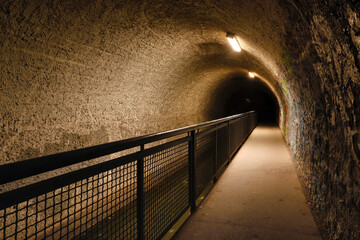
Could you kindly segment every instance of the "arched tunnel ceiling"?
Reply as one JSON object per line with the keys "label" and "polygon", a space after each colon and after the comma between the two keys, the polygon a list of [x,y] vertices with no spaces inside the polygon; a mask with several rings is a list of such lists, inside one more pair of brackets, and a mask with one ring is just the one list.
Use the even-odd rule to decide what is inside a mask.
{"label": "arched tunnel ceiling", "polygon": [[[225,82],[237,76],[245,76],[250,69],[274,92],[281,107],[281,126],[295,159],[308,179],[308,185],[314,202],[323,203],[319,208],[323,214],[322,219],[330,226],[335,236],[354,236],[351,229],[336,229],[335,218],[347,226],[352,226],[358,216],[351,215],[355,206],[360,207],[360,202],[355,196],[359,189],[359,169],[352,169],[360,163],[354,152],[353,136],[360,131],[360,22],[358,1],[333,0],[275,1],[271,0],[179,1],[128,1],[98,0],[94,1],[48,0],[35,1],[19,0],[3,0],[0,4],[0,77],[0,103],[1,145],[0,158],[3,163],[64,151],[168,129],[208,120],[211,115],[211,100]],[[228,31],[239,37],[243,50],[240,54],[232,51],[225,37]],[[337,205],[340,198],[351,207],[345,208]],[[351,193],[345,196],[342,185]],[[317,188],[328,189],[320,194]],[[324,209],[328,204],[332,206],[331,210]],[[339,178],[339,171],[345,174]]]}
{"label": "arched tunnel ceiling", "polygon": [[[282,40],[280,33],[285,27],[286,15],[280,6],[271,2],[256,1],[244,1],[241,5],[236,0],[218,3],[207,1],[200,3],[189,1],[160,1],[156,3],[152,1],[134,2],[99,1],[95,3],[66,1],[61,3],[56,1],[8,1],[3,4],[2,19],[3,59],[4,64],[3,75],[7,80],[4,84],[2,111],[9,113],[10,120],[18,119],[31,125],[44,125],[51,131],[45,142],[53,142],[63,130],[81,135],[100,129],[104,126],[111,133],[108,140],[114,140],[205,120],[203,115],[204,107],[211,97],[209,93],[214,91],[227,76],[250,68],[265,79],[275,89],[279,90],[274,77],[274,60],[281,55]],[[231,31],[239,36],[244,51],[238,55],[231,51],[225,37],[226,31]],[[29,137],[34,128],[19,126],[24,134],[22,141]],[[35,136],[33,145],[44,150],[44,142]],[[141,122],[144,117],[152,121],[151,127]],[[188,116],[179,122],[175,122],[178,116]],[[163,122],[169,122],[165,127]],[[15,101],[16,107],[12,106]]]}
{"label": "arched tunnel ceiling", "polygon": [[[4,18],[6,39],[4,45],[13,51],[26,56],[40,58],[44,57],[51,61],[60,62],[64,65],[63,76],[68,82],[65,87],[67,92],[77,91],[102,92],[122,91],[124,107],[140,115],[157,115],[170,110],[168,105],[164,104],[164,97],[180,94],[178,89],[190,89],[183,99],[188,99],[197,94],[197,100],[192,102],[200,105],[205,98],[202,94],[208,93],[206,87],[220,83],[215,81],[225,78],[219,74],[237,73],[240,68],[246,69],[251,68],[274,86],[276,82],[274,76],[274,59],[281,58],[281,48],[284,40],[280,39],[286,16],[281,7],[271,1],[245,1],[240,4],[236,0],[219,3],[208,1],[202,3],[170,1],[157,2],[155,5],[153,1],[115,3],[111,1],[104,3],[68,2],[64,4],[46,2],[28,3],[15,1],[7,6],[10,12],[17,8],[15,22],[8,22]],[[240,37],[244,52],[237,55],[231,52],[225,37],[225,31],[232,31]],[[179,102],[172,103],[173,97],[169,97],[168,104],[176,106]],[[131,91],[141,91],[142,95],[135,94]],[[97,81],[102,81],[101,86],[95,86]],[[185,105],[178,108],[183,109],[192,105]],[[202,89],[192,93],[191,89]],[[195,109],[187,109],[188,114]],[[87,78],[92,78],[90,85]],[[44,68],[48,68],[49,64],[45,64]],[[130,107],[127,102],[133,102]],[[159,106],[165,109],[160,111]]]}

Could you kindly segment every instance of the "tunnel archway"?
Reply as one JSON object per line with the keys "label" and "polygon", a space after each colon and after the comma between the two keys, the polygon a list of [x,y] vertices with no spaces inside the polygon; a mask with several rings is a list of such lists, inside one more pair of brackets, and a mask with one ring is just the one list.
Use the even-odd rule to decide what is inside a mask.
{"label": "tunnel archway", "polygon": [[264,124],[279,124],[279,105],[275,97],[261,82],[244,79],[239,79],[241,87],[235,92],[231,94],[225,105],[225,111],[228,116],[236,114],[253,110],[257,110],[258,122]]}
{"label": "tunnel archway", "polygon": [[243,74],[224,79],[222,84],[215,90],[208,105],[208,109],[214,109],[210,112],[212,113],[212,118],[224,117],[249,111],[257,110],[258,122],[262,124],[279,125],[279,121],[280,105],[275,95],[263,81],[257,78],[252,79]]}

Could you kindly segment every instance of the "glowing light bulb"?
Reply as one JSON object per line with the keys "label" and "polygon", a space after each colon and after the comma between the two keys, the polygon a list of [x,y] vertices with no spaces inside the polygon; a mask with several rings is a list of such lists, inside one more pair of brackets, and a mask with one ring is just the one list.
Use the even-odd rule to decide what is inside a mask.
{"label": "glowing light bulb", "polygon": [[241,52],[241,49],[240,44],[237,38],[234,34],[228,33],[227,32],[227,36],[226,36],[228,40],[234,51],[239,52]]}
{"label": "glowing light bulb", "polygon": [[256,75],[252,72],[249,72],[249,74],[250,78],[254,78],[255,76]]}

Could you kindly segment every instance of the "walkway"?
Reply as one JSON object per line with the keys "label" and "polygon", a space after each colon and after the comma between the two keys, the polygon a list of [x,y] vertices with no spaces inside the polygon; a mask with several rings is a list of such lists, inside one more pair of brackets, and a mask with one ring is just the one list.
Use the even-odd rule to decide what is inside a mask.
{"label": "walkway", "polygon": [[208,196],[195,213],[173,239],[194,239],[198,240],[241,239],[251,240],[260,239],[278,240],[282,239],[291,240],[305,239],[310,240],[321,238],[303,194],[292,163],[290,154],[278,128],[264,127],[257,127],[240,150]]}

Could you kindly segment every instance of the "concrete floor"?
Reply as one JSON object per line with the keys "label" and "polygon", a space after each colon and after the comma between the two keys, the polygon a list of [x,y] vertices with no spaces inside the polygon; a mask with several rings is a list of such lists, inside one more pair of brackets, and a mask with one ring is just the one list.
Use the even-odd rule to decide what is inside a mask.
{"label": "concrete floor", "polygon": [[294,240],[301,239],[312,240],[321,238],[302,191],[291,160],[291,156],[283,139],[279,128],[269,127],[257,127],[245,143],[207,197],[195,213],[173,239],[217,240],[222,239],[241,239],[252,240],[259,239]]}

